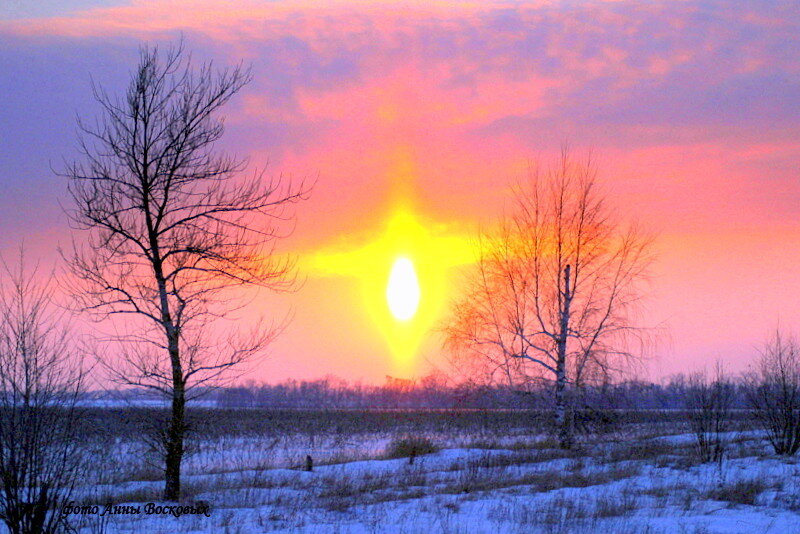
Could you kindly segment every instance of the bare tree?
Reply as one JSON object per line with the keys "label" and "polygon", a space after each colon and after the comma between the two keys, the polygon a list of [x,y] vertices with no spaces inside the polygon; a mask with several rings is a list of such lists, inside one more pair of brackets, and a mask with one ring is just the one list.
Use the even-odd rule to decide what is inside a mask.
{"label": "bare tree", "polygon": [[641,283],[650,260],[648,253],[650,241],[634,227],[624,228],[614,219],[596,185],[596,172],[590,159],[584,163],[577,163],[564,148],[556,165],[541,174],[538,169],[532,169],[529,183],[516,188],[514,213],[505,219],[497,231],[485,232],[479,237],[479,257],[462,296],[455,304],[453,315],[445,329],[448,345],[459,359],[466,356],[489,380],[505,382],[510,386],[529,390],[542,382],[552,386],[560,445],[569,448],[573,442],[573,424],[570,408],[571,393],[587,384],[604,382],[623,369],[638,354],[631,349],[633,340],[644,341],[643,330],[635,326],[633,315],[640,300]]}
{"label": "bare tree", "polygon": [[171,414],[163,434],[165,462],[165,500],[179,500],[181,463],[184,453],[186,401],[203,386],[214,385],[233,368],[259,353],[273,338],[277,329],[260,327],[253,333],[216,338],[215,322],[231,318],[244,302],[232,296],[238,287],[254,285],[276,290],[290,290],[294,281],[294,260],[274,253],[282,222],[292,217],[286,209],[309,194],[306,185],[294,186],[282,177],[267,179],[263,171],[248,177],[242,175],[247,163],[221,152],[215,145],[225,130],[217,112],[252,78],[248,70],[239,67],[215,71],[209,63],[194,69],[181,44],[162,53],[156,48],[143,48],[124,98],[113,98],[98,86],[92,90],[104,113],[92,126],[79,122],[82,160],[68,165],[65,172],[75,207],[68,212],[75,227],[88,232],[88,246],[76,247],[69,260],[75,283],[71,288],[79,307],[101,322],[115,316],[125,317],[125,326],[111,337],[122,356],[108,366],[118,381],[164,393],[171,402]]}
{"label": "bare tree", "polygon": [[77,441],[79,431],[77,403],[82,389],[84,375],[72,349],[70,333],[63,320],[63,314],[52,305],[50,284],[38,281],[36,270],[26,272],[22,253],[18,265],[11,267],[4,263],[0,291],[0,482],[0,517],[10,532],[16,534],[60,532],[67,529],[66,518],[59,509],[70,500],[82,466]]}
{"label": "bare tree", "polygon": [[745,394],[757,420],[766,432],[769,441],[777,454],[794,455],[800,448],[800,349],[795,338],[777,329],[771,339],[765,344],[755,368],[745,375]]}
{"label": "bare tree", "polygon": [[711,379],[705,372],[698,372],[689,376],[684,393],[684,401],[691,430],[695,437],[698,456],[703,463],[712,461],[721,462],[728,444],[725,434],[730,430],[731,420],[731,411],[734,399],[734,386],[727,378],[721,362],[717,362]]}

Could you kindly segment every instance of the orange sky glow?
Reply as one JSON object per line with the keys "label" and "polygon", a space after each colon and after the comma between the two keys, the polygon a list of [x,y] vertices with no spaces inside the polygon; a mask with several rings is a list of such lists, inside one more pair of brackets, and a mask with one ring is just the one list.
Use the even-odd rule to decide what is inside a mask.
{"label": "orange sky glow", "polygon": [[[567,141],[578,156],[593,153],[603,188],[623,219],[634,219],[656,235],[656,261],[643,320],[668,331],[642,375],[655,379],[725,359],[735,371],[744,370],[758,345],[778,323],[800,329],[800,13],[788,2],[633,1],[435,2],[332,2],[321,8],[309,1],[135,0],[131,2],[76,2],[75,9],[0,18],[0,92],[7,107],[0,111],[0,164],[0,252],[11,250],[23,239],[43,258],[56,258],[55,247],[71,239],[57,204],[64,199],[65,186],[49,166],[75,154],[74,116],[93,117],[100,111],[91,101],[90,78],[121,94],[141,43],[167,43],[182,35],[198,60],[212,59],[217,64],[251,63],[255,80],[227,107],[225,149],[250,158],[251,167],[266,166],[269,173],[317,181],[311,199],[297,207],[297,225],[279,249],[297,256],[302,286],[295,294],[260,295],[249,311],[279,318],[291,313],[291,323],[247,378],[271,382],[332,376],[380,383],[386,375],[411,377],[449,368],[438,331],[473,254],[475,232],[492,224],[510,205],[510,186],[535,162],[548,163]],[[410,259],[419,288],[419,301],[412,318],[398,321],[385,299],[391,270],[398,258]]]}

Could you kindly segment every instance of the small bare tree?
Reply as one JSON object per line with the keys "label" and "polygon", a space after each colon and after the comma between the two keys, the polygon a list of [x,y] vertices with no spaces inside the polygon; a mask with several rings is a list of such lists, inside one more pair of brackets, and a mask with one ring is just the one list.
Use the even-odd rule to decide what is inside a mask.
{"label": "small bare tree", "polygon": [[606,381],[615,373],[623,370],[638,353],[629,349],[632,339],[644,340],[643,331],[635,326],[633,314],[640,299],[641,282],[650,260],[648,253],[650,241],[633,227],[625,229],[613,217],[596,185],[596,172],[591,160],[578,164],[564,148],[556,165],[542,174],[536,169],[532,171],[529,184],[515,189],[516,209],[497,231],[483,233],[479,240],[479,257],[462,296],[455,304],[452,317],[445,329],[447,344],[459,358],[466,357],[490,380],[529,390],[542,382],[552,386],[560,445],[566,448],[572,446],[574,432],[570,408],[572,392],[584,385]]}
{"label": "small bare tree", "polygon": [[709,378],[705,372],[698,372],[689,376],[684,391],[684,402],[691,430],[695,437],[697,452],[701,462],[721,462],[728,444],[725,434],[730,430],[731,420],[731,411],[734,399],[734,387],[727,378],[721,362],[716,363],[713,376]]}
{"label": "small bare tree", "polygon": [[242,176],[246,162],[227,155],[215,147],[225,128],[218,112],[252,77],[241,66],[216,72],[209,63],[194,69],[181,44],[162,53],[155,48],[143,48],[124,99],[114,98],[95,86],[94,94],[104,113],[93,126],[79,122],[82,161],[67,165],[65,173],[75,206],[68,212],[75,227],[88,232],[88,247],[76,247],[69,261],[74,276],[72,290],[79,307],[101,322],[115,316],[126,318],[125,327],[112,336],[119,358],[106,360],[113,376],[121,383],[147,388],[164,394],[171,402],[170,419],[162,433],[165,462],[165,500],[180,499],[180,469],[184,453],[186,401],[203,386],[214,385],[233,368],[260,352],[275,336],[275,328],[261,328],[248,335],[220,337],[214,322],[230,318],[243,302],[231,296],[238,287],[255,285],[275,290],[290,290],[295,279],[292,259],[275,255],[274,246],[281,236],[280,223],[291,217],[286,208],[307,196],[308,190],[303,184],[295,187],[282,178],[266,179],[262,171],[249,178]]}
{"label": "small bare tree", "polygon": [[79,416],[77,406],[84,376],[71,345],[70,333],[63,320],[63,315],[52,305],[50,284],[38,281],[36,270],[27,273],[21,253],[19,264],[11,268],[4,263],[0,291],[0,482],[0,518],[12,534],[64,532],[68,526],[59,508],[70,501],[83,464],[78,446]]}
{"label": "small bare tree", "polygon": [[745,396],[759,424],[766,432],[767,437],[776,454],[793,455],[800,449],[800,349],[794,337],[777,330],[770,340],[765,344],[755,368],[745,375]]}

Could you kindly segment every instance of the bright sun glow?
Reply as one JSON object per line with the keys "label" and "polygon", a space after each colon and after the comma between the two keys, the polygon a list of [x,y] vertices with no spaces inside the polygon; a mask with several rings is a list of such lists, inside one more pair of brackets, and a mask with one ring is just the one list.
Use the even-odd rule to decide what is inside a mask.
{"label": "bright sun glow", "polygon": [[397,319],[402,321],[406,321],[412,318],[415,314],[419,305],[420,299],[420,289],[418,280],[414,266],[411,260],[402,256],[396,260],[391,270],[386,291],[386,295],[389,308],[393,316]]}
{"label": "bright sun glow", "polygon": [[401,146],[391,158],[392,166],[386,173],[394,177],[392,182],[396,189],[392,194],[395,199],[381,227],[366,228],[361,235],[343,236],[340,242],[316,251],[305,258],[303,270],[317,276],[341,276],[358,280],[361,290],[363,311],[372,321],[392,354],[392,372],[395,376],[408,377],[414,373],[425,345],[439,348],[440,342],[431,335],[435,325],[440,322],[451,297],[451,287],[454,278],[452,268],[474,261],[474,248],[466,235],[451,225],[439,223],[423,217],[407,199],[413,197],[412,181],[416,173],[413,167],[413,157]]}
{"label": "bright sun glow", "polygon": [[450,297],[449,292],[450,268],[473,261],[473,249],[467,239],[429,221],[421,222],[410,209],[399,207],[387,220],[381,233],[355,246],[320,251],[308,259],[307,270],[320,275],[343,275],[360,279],[365,309],[383,335],[394,358],[393,372],[398,376],[409,376],[414,372],[418,353],[436,323],[440,321]]}

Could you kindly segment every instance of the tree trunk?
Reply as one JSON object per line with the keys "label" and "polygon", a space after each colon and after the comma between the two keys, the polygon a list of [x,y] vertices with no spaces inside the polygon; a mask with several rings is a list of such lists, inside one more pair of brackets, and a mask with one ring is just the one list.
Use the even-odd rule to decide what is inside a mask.
{"label": "tree trunk", "polygon": [[180,497],[181,481],[180,482],[182,457],[184,450],[184,419],[185,397],[182,387],[179,393],[177,386],[172,399],[172,412],[169,427],[167,432],[165,482],[164,499],[170,501],[178,501]]}
{"label": "tree trunk", "polygon": [[569,332],[570,307],[572,299],[572,293],[570,289],[570,274],[571,268],[568,264],[564,270],[564,286],[558,337],[557,342],[556,381],[555,395],[556,411],[556,424],[558,431],[560,448],[569,449],[573,444],[573,429],[572,418],[568,415],[567,382],[567,370],[566,366],[567,350],[567,344]]}
{"label": "tree trunk", "polygon": [[567,386],[564,366],[559,361],[557,372],[555,397],[556,405],[556,427],[558,428],[559,446],[564,449],[570,449],[573,444],[573,427],[571,418],[568,413],[568,405],[566,392]]}
{"label": "tree trunk", "polygon": [[[167,286],[163,271],[160,249],[155,231],[149,229],[150,245],[153,252],[153,268],[159,291],[159,300],[161,312],[161,321],[165,331],[167,342],[167,348],[172,370],[172,404],[171,415],[165,438],[165,482],[164,499],[170,501],[176,501],[180,500],[181,482],[181,465],[184,449],[185,425],[184,421],[185,411],[185,382],[180,355],[180,331],[173,320],[169,304]],[[152,224],[148,215],[148,228],[152,228]]]}
{"label": "tree trunk", "polygon": [[173,388],[171,418],[167,432],[165,445],[166,449],[165,484],[164,499],[170,501],[176,501],[180,500],[181,483],[180,479],[182,458],[184,450],[185,425],[184,421],[185,409],[185,386],[182,374],[182,368],[180,364],[178,344],[177,339],[170,339],[170,355],[173,366]]}

